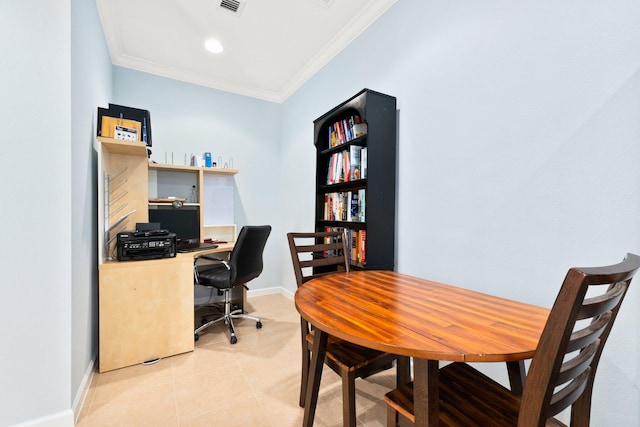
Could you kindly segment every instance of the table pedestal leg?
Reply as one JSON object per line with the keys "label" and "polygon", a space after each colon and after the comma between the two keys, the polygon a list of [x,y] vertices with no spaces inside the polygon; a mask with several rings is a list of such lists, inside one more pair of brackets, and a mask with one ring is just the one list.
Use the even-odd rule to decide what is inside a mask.
{"label": "table pedestal leg", "polygon": [[316,406],[326,351],[328,338],[328,334],[315,328],[315,334],[312,351],[312,357],[307,384],[307,388],[304,411],[303,427],[312,427],[315,414]]}
{"label": "table pedestal leg", "polygon": [[414,358],[414,399],[415,427],[431,427],[438,426],[439,416],[439,388],[438,384],[439,380],[439,365],[438,361]]}

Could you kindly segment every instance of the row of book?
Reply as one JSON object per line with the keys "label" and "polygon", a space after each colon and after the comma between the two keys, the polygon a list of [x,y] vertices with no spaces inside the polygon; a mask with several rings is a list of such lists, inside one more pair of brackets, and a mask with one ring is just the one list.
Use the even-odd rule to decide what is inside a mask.
{"label": "row of book", "polygon": [[327,184],[336,184],[342,182],[347,182],[360,179],[365,179],[367,175],[367,147],[362,147],[353,145],[349,147],[349,150],[338,152],[332,154],[329,160],[327,175]]}
{"label": "row of book", "polygon": [[362,122],[360,116],[356,114],[347,118],[340,120],[329,126],[329,133],[328,137],[329,145],[328,149],[335,147],[367,134],[367,126],[366,122]]}
{"label": "row of book", "polygon": [[326,193],[324,196],[324,220],[336,221],[365,222],[366,198],[366,189],[359,189],[354,191]]}
{"label": "row of book", "polygon": [[[366,264],[366,230],[356,230],[347,228],[335,227],[326,227],[325,231],[329,232],[334,231],[344,231],[345,236],[346,250],[347,250],[346,257],[352,263],[359,263],[363,265]],[[330,243],[328,240],[324,243]],[[326,237],[327,240],[332,238]]]}

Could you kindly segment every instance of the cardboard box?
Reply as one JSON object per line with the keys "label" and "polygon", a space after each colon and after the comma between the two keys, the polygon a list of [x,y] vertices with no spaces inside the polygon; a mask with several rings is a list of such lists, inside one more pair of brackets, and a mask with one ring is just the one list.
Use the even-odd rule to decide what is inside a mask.
{"label": "cardboard box", "polygon": [[130,128],[135,129],[137,133],[137,137],[136,141],[140,141],[141,129],[141,123],[133,120],[117,118],[113,117],[103,116],[102,118],[101,131],[101,136],[110,138],[114,138],[116,126],[120,126],[126,128]]}

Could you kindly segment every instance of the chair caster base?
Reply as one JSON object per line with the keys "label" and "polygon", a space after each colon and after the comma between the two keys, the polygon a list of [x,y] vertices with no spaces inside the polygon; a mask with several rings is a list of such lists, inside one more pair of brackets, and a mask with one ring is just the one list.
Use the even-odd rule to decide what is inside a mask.
{"label": "chair caster base", "polygon": [[261,329],[263,325],[262,325],[261,321],[258,321],[256,324],[256,328],[259,329]]}
{"label": "chair caster base", "polygon": [[235,336],[231,336],[230,340],[230,344],[236,344],[237,342],[237,337]]}
{"label": "chair caster base", "polygon": [[194,334],[194,340],[196,343],[199,339],[199,334],[195,333],[197,334]]}

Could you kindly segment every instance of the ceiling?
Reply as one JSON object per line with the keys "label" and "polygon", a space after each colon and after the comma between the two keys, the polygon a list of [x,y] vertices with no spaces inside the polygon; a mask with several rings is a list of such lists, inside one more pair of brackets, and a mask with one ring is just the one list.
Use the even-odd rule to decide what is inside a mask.
{"label": "ceiling", "polygon": [[[113,64],[178,80],[274,102],[282,102],[293,93],[398,0],[97,0],[98,9]],[[221,54],[212,54],[204,48],[205,41],[211,38],[219,40],[225,49]]]}

